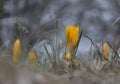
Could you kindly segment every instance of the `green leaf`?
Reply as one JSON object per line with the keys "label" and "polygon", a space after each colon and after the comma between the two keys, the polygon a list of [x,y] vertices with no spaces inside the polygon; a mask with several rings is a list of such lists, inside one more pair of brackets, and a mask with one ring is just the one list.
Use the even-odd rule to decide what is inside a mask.
{"label": "green leaf", "polygon": [[79,44],[83,33],[82,30],[79,35],[79,38],[77,43],[75,47],[75,49],[72,55],[73,60],[74,59],[76,55],[76,53],[78,49]]}

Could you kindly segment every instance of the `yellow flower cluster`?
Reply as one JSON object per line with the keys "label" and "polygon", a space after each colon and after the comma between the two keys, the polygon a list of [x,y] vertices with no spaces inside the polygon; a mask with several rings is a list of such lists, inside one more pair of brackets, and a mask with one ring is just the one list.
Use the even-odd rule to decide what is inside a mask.
{"label": "yellow flower cluster", "polygon": [[21,43],[19,39],[17,39],[14,44],[13,51],[13,62],[16,63],[17,63],[19,57],[21,53]]}
{"label": "yellow flower cluster", "polygon": [[[77,26],[73,25],[69,25],[66,27],[65,36],[66,36],[67,44],[66,44],[68,52],[65,52],[64,60],[65,59],[68,63],[69,61],[69,64],[71,67],[75,65],[77,65],[75,66],[79,69],[81,68],[81,64],[82,64],[79,58],[77,58],[76,54],[77,48],[78,50],[78,45],[82,34],[82,30],[80,34],[80,28]],[[13,62],[16,63],[17,63],[19,58],[21,54],[21,43],[19,39],[18,39],[14,42],[13,53]],[[106,60],[109,60],[110,52],[110,48],[107,42],[105,42],[102,47],[103,51],[102,56],[103,54],[103,58]],[[37,62],[37,57],[35,52],[34,51],[30,51],[28,55],[29,60],[34,64]],[[76,59],[75,57],[76,55]],[[47,53],[47,50],[46,51]]]}

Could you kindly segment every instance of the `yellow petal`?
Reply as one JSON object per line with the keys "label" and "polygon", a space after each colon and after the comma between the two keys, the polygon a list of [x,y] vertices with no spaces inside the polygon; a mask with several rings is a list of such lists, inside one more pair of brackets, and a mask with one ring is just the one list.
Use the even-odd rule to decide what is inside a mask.
{"label": "yellow petal", "polygon": [[103,46],[103,53],[104,59],[108,60],[109,59],[110,51],[109,45],[106,43],[104,43]]}
{"label": "yellow petal", "polygon": [[16,63],[21,53],[21,43],[19,39],[17,39],[14,44],[13,51],[13,62]]}

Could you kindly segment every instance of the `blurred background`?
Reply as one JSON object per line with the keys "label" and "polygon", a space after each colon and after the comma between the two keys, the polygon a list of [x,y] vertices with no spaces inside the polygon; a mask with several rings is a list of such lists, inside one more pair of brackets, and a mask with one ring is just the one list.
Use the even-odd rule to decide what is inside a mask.
{"label": "blurred background", "polygon": [[[119,72],[118,74],[115,67],[115,70],[112,69],[114,73],[113,74],[110,70],[110,74],[106,75],[107,72],[103,73],[102,72],[105,68],[101,69],[101,73],[98,69],[99,76],[90,71],[86,69],[81,70],[80,73],[76,72],[75,75],[77,75],[75,80],[69,82],[65,80],[69,77],[67,76],[58,77],[47,73],[46,74],[29,72],[29,68],[26,69],[26,66],[30,66],[28,60],[24,62],[24,59],[19,59],[23,61],[21,61],[20,65],[16,67],[14,64],[6,63],[12,60],[12,54],[13,44],[17,37],[18,38],[22,41],[22,49],[29,49],[24,52],[27,54],[22,54],[24,58],[27,57],[28,53],[25,52],[30,50],[34,46],[40,46],[36,45],[34,45],[44,40],[48,40],[53,41],[54,46],[55,37],[58,30],[58,36],[60,41],[62,42],[66,42],[65,33],[65,29],[67,25],[75,25],[79,26],[82,31],[83,29],[83,34],[79,47],[77,54],[77,56],[85,58],[85,57],[88,58],[91,54],[89,53],[91,45],[92,44],[90,40],[83,35],[86,35],[96,44],[99,43],[101,46],[101,44],[107,41],[111,43],[111,44],[120,41],[120,0],[0,0],[0,84],[67,84],[67,82],[71,84],[104,84],[119,84]],[[39,69],[42,66],[36,68],[34,66],[32,68],[35,68],[33,71],[37,68]],[[16,79],[19,83],[15,83]],[[43,56],[44,56],[44,52],[43,54],[39,54]],[[99,67],[99,64],[95,66]],[[46,50],[42,49],[40,49],[44,51]],[[80,77],[81,78],[77,78],[77,76]],[[6,60],[8,61],[4,61],[4,59]],[[94,67],[93,70],[95,70]],[[118,71],[120,71],[119,68]],[[5,52],[4,50],[5,47]],[[81,62],[83,61],[82,59]],[[80,76],[78,75],[81,74]]]}
{"label": "blurred background", "polygon": [[[54,36],[56,28],[58,27],[59,31],[61,32],[60,37],[63,41],[65,41],[65,37],[64,35],[66,26],[69,24],[73,25],[77,25],[83,30],[84,34],[85,34],[90,37],[93,41],[98,42],[102,40],[103,42],[105,41],[114,42],[118,39],[120,39],[120,26],[119,19],[113,26],[114,21],[118,19],[120,16],[120,0],[0,0],[0,46],[4,45],[7,46],[11,45],[17,37],[20,31],[19,30],[22,26],[24,33],[23,32],[23,37],[24,45],[30,44],[33,45],[37,40],[50,39]],[[80,45],[80,52],[85,53],[83,52],[89,51],[89,48],[91,44],[89,40],[85,38],[82,38]]]}

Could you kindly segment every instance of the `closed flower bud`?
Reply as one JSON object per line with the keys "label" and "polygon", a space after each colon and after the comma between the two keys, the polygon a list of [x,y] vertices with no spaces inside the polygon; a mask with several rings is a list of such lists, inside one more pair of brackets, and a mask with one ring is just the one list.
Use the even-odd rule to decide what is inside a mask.
{"label": "closed flower bud", "polygon": [[75,26],[68,25],[66,28],[66,35],[67,43],[67,47],[71,49],[71,50],[75,50],[74,49],[78,41],[79,37],[79,27]]}
{"label": "closed flower bud", "polygon": [[108,60],[110,55],[110,49],[108,44],[106,43],[104,43],[103,46],[103,56],[105,60]]}
{"label": "closed flower bud", "polygon": [[34,65],[36,63],[37,59],[36,54],[32,51],[30,52],[29,53],[29,59]]}
{"label": "closed flower bud", "polygon": [[19,57],[21,53],[21,43],[19,39],[17,39],[14,44],[13,51],[13,62],[16,63],[17,62]]}

